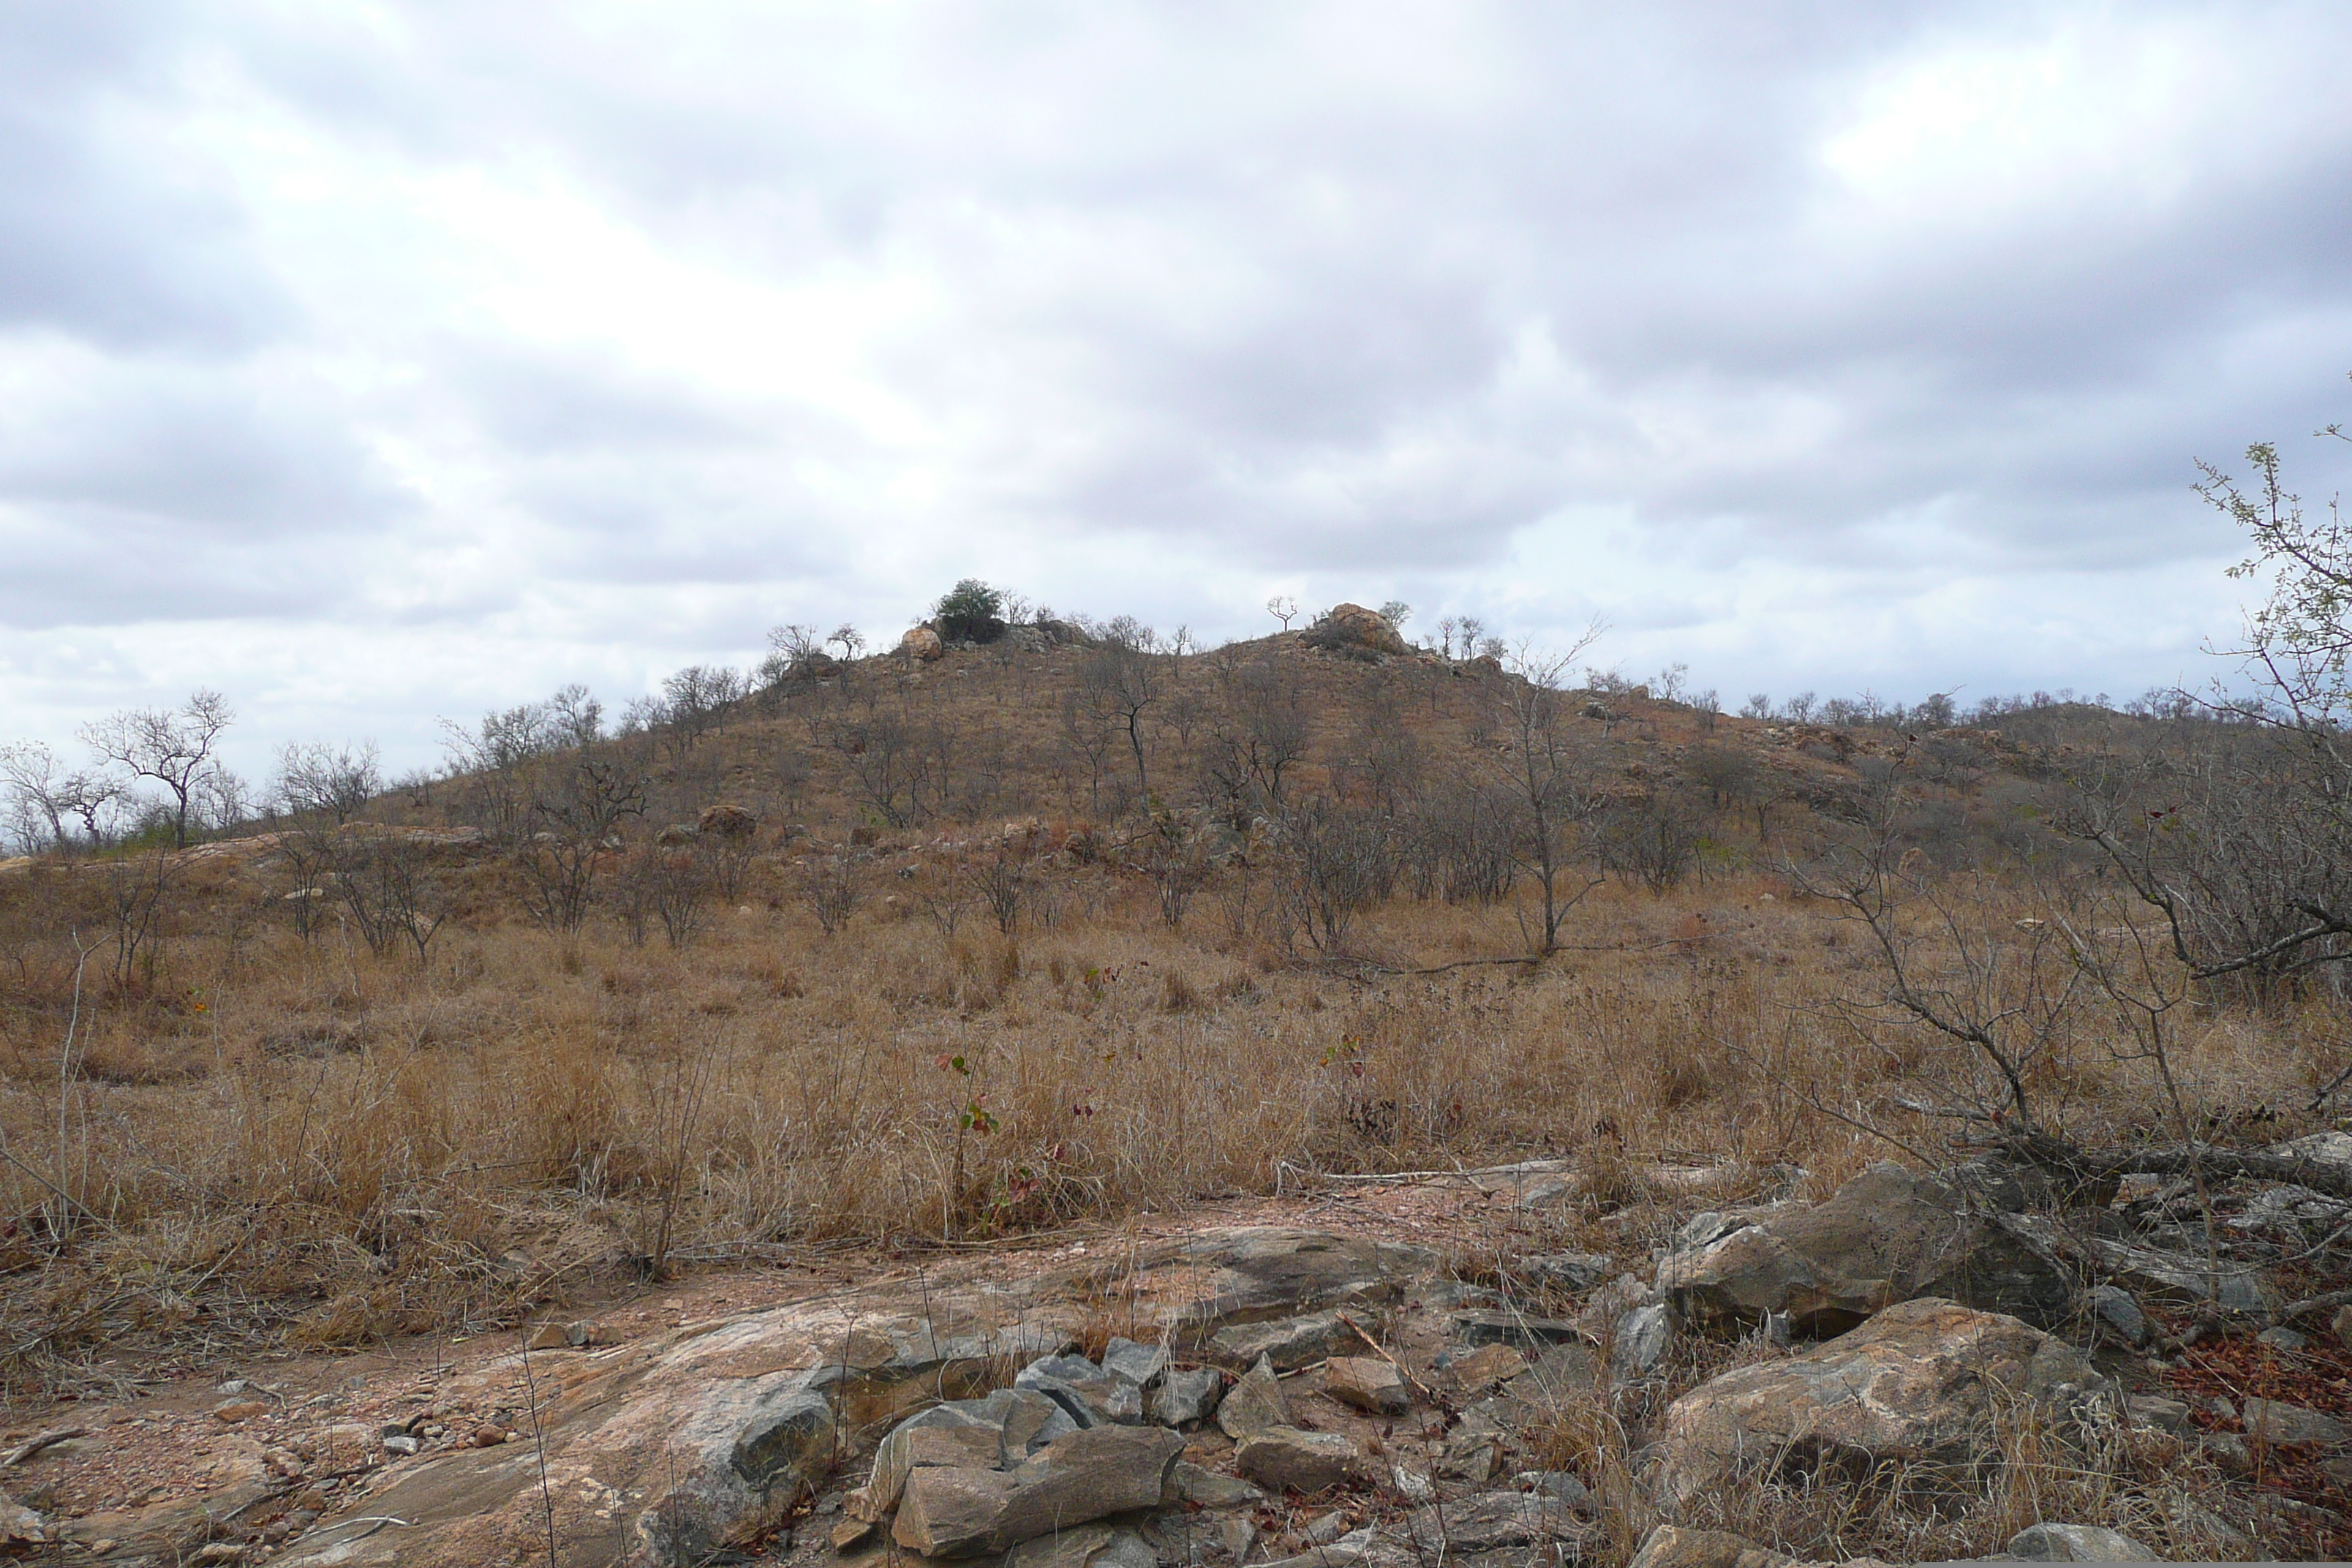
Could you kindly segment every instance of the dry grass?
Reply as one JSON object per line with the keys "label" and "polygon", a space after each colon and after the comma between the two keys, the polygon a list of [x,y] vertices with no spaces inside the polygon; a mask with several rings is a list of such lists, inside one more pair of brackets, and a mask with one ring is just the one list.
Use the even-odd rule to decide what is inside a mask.
{"label": "dry grass", "polygon": [[[1107,869],[1067,873],[1054,929],[940,928],[919,912],[927,869],[826,938],[770,865],[695,947],[632,946],[604,926],[561,937],[513,923],[446,933],[427,963],[373,957],[332,926],[306,943],[280,925],[227,920],[234,878],[205,889],[150,976],[82,1016],[58,1146],[64,950],[19,952],[19,1003],[8,1016],[0,1106],[11,1162],[0,1173],[14,1367],[127,1335],[230,1336],[278,1328],[317,1345],[513,1316],[597,1267],[652,1268],[740,1243],[971,1239],[1294,1183],[1318,1171],[1413,1170],[1559,1153],[1580,1162],[1594,1213],[1655,1214],[1641,1173],[1658,1159],[1802,1165],[1822,1193],[1891,1148],[1821,1109],[1874,1108],[1906,1139],[1943,1135],[1885,1110],[1895,1091],[1955,1073],[1939,1043],[1894,1036],[1867,1049],[1830,1005],[1868,974],[1864,952],[1829,911],[1764,879],[1714,883],[1675,900],[1605,889],[1574,917],[1567,952],[1546,964],[1380,978],[1289,963],[1255,932],[1206,919],[1167,928],[1150,888]],[[2209,1104],[2280,1103],[2312,1073],[2294,1023],[2225,1016],[2183,1042],[2182,1070]],[[1512,951],[1517,931],[1508,910],[1396,903],[1367,920],[1364,947],[1401,957]],[[2138,1077],[2088,1041],[2048,1065],[2082,1111],[2124,1130],[2153,1106]],[[1700,910],[1715,936],[1676,940]]]}

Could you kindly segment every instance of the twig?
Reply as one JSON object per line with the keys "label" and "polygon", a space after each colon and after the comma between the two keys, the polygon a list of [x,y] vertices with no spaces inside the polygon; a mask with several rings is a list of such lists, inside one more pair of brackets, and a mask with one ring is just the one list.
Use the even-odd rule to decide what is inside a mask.
{"label": "twig", "polygon": [[84,1427],[68,1427],[45,1431],[20,1445],[0,1458],[0,1471],[10,1469],[28,1460],[47,1448],[55,1445],[89,1435],[89,1429]]}
{"label": "twig", "polygon": [[530,1408],[535,1451],[548,1542],[548,1562],[551,1568],[555,1568],[557,1561],[557,1543],[546,1462],[544,1436],[528,1345],[528,1334],[520,1336],[525,1344],[521,1359]]}
{"label": "twig", "polygon": [[1390,1352],[1370,1336],[1350,1315],[1343,1312],[1339,1315],[1339,1321],[1343,1323],[1377,1354],[1393,1368],[1426,1399],[1434,1402],[1436,1398],[1435,1391],[1417,1377]]}
{"label": "twig", "polygon": [[2352,1066],[2347,1066],[2315,1094],[2306,1108],[2306,1111],[2316,1111],[2326,1101],[2347,1083],[2352,1081]]}

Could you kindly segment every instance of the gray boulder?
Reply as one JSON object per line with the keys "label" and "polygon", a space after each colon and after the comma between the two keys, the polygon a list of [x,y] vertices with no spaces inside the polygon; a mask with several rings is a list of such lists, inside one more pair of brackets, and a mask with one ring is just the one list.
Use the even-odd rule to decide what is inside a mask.
{"label": "gray boulder", "polygon": [[1651,1531],[1628,1568],[1787,1568],[1795,1559],[1767,1550],[1732,1532],[1659,1525]]}
{"label": "gray boulder", "polygon": [[1208,1418],[1218,1407],[1223,1389],[1223,1374],[1211,1367],[1169,1371],[1149,1395],[1149,1413],[1152,1421],[1170,1426],[1185,1426]]}
{"label": "gray boulder", "polygon": [[1181,1435],[1157,1427],[1106,1426],[1076,1432],[1047,1447],[1009,1472],[974,1468],[919,1468],[908,1473],[891,1535],[899,1545],[926,1556],[950,1557],[1004,1552],[1028,1540],[1128,1510],[1160,1506],[1184,1444]]}
{"label": "gray boulder", "polygon": [[1147,1344],[1115,1336],[1108,1342],[1100,1363],[1104,1371],[1143,1387],[1149,1387],[1168,1370],[1170,1357],[1164,1343]]}
{"label": "gray boulder", "polygon": [[1014,1388],[1042,1394],[1061,1406],[1080,1428],[1111,1424],[1136,1425],[1144,1421],[1144,1400],[1137,1384],[1108,1373],[1081,1356],[1065,1354],[1042,1358],[1022,1370],[1015,1377]]}
{"label": "gray boulder", "polygon": [[1654,1456],[1658,1493],[1677,1505],[1729,1482],[1742,1468],[1761,1463],[1799,1474],[1833,1467],[1867,1470],[1885,1460],[1908,1460],[1966,1470],[1999,1462],[1996,1420],[2022,1402],[2063,1407],[2104,1384],[2080,1352],[2012,1317],[1976,1311],[1948,1300],[1905,1301],[1880,1313],[1864,1327],[1791,1359],[1747,1366],[1711,1380],[1676,1401],[1666,1412]]}
{"label": "gray boulder", "polygon": [[1660,1267],[1655,1286],[1670,1298],[1682,1321],[1706,1331],[1743,1330],[1784,1313],[1795,1332],[1814,1338],[1843,1332],[1896,1302],[1932,1297],[2013,1316],[2044,1329],[2063,1322],[2074,1305],[2072,1279],[2052,1252],[2003,1215],[1969,1211],[1958,1189],[1890,1163],[1874,1166],[1821,1205],[1777,1212],[1759,1223],[1732,1230],[1696,1253],[1671,1255]]}
{"label": "gray boulder", "polygon": [[1223,1327],[1211,1335],[1205,1346],[1210,1356],[1234,1366],[1247,1366],[1263,1358],[1269,1360],[1277,1372],[1294,1371],[1328,1358],[1339,1347],[1360,1347],[1362,1342],[1335,1310]]}
{"label": "gray boulder", "polygon": [[1216,1407],[1215,1417],[1220,1428],[1238,1444],[1258,1431],[1290,1425],[1291,1417],[1286,1398],[1270,1363],[1263,1359],[1227,1391]]}
{"label": "gray boulder", "polygon": [[1255,1433],[1236,1445],[1235,1466],[1241,1475],[1268,1490],[1315,1493],[1340,1486],[1371,1484],[1380,1474],[1352,1439],[1340,1433],[1307,1431],[1289,1426],[1271,1426]]}
{"label": "gray boulder", "polygon": [[2162,1562],[2152,1551],[2127,1536],[2105,1527],[2060,1523],[2038,1523],[2021,1531],[2007,1543],[2006,1556],[2023,1561],[2090,1563]]}
{"label": "gray boulder", "polygon": [[1612,1376],[1619,1382],[1630,1382],[1648,1374],[1663,1359],[1672,1339],[1675,1325],[1670,1309],[1661,1302],[1633,1309],[1620,1319],[1615,1327],[1609,1360]]}
{"label": "gray boulder", "polygon": [[2247,1435],[2257,1441],[2278,1445],[2336,1445],[2343,1442],[2347,1435],[2345,1426],[2326,1414],[2298,1405],[2259,1398],[2245,1399],[2241,1418]]}

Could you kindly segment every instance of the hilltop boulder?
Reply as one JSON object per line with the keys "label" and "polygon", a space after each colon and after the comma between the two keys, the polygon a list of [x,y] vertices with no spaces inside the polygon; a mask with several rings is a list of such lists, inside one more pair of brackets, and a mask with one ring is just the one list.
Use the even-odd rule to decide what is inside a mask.
{"label": "hilltop boulder", "polygon": [[1378,612],[1351,603],[1341,603],[1322,615],[1304,635],[1307,647],[1338,651],[1360,651],[1391,656],[1402,655],[1411,651],[1392,624]]}
{"label": "hilltop boulder", "polygon": [[934,662],[944,657],[945,646],[938,632],[928,626],[918,626],[910,628],[902,636],[900,652],[913,661]]}

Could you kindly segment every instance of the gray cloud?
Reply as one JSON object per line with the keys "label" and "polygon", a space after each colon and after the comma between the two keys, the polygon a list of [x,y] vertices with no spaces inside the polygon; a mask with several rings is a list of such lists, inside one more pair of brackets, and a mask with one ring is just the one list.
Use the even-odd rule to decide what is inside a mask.
{"label": "gray cloud", "polygon": [[[97,627],[124,700],[189,681],[206,657],[173,627],[235,620],[205,679],[268,688],[298,623],[365,651],[434,630],[463,665],[536,687],[597,648],[602,668],[650,670],[751,646],[763,621],[854,615],[891,628],[958,574],[1007,577],[1057,603],[1248,632],[1269,589],[1486,609],[1538,636],[1608,613],[1627,659],[1717,658],[1746,679],[1919,690],[1957,679],[2123,688],[2180,675],[2236,593],[2213,574],[2235,543],[2186,490],[2190,461],[2342,416],[2352,354],[2352,111],[2331,79],[2352,24],[2322,5],[1540,7],[1501,4],[579,11],[553,6],[76,8],[0,20],[0,540],[21,569],[0,590],[0,635]],[[18,728],[90,686],[29,663]],[[2325,494],[2352,466],[2305,442],[2306,489]]]}

